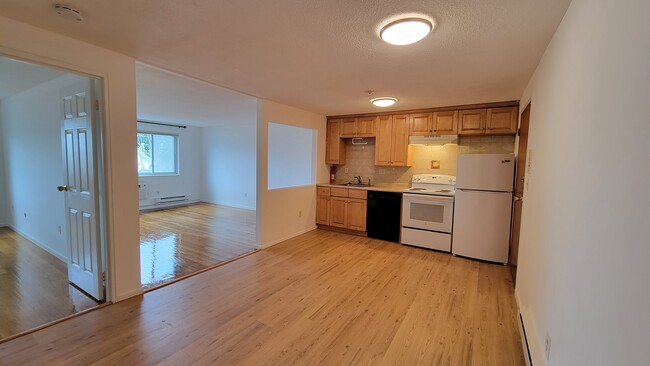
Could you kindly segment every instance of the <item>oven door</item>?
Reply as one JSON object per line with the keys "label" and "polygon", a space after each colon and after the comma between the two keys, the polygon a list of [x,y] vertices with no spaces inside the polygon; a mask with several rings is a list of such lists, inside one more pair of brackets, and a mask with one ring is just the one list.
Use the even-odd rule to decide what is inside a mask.
{"label": "oven door", "polygon": [[453,197],[416,194],[403,194],[402,217],[402,226],[405,227],[448,233],[452,233],[453,201]]}

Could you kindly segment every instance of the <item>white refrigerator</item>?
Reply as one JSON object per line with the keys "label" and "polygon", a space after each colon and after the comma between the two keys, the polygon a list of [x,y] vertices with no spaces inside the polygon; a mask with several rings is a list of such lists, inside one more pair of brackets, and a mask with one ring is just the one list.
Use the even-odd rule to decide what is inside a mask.
{"label": "white refrigerator", "polygon": [[515,156],[511,154],[460,154],[457,161],[456,191],[454,209],[454,219],[452,239],[452,253],[456,255],[504,264],[508,263],[515,162]]}

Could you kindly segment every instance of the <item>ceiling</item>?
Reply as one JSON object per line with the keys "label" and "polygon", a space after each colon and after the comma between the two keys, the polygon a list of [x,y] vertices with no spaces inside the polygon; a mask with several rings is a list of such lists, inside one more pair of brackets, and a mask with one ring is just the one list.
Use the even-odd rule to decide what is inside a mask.
{"label": "ceiling", "polygon": [[245,95],[190,78],[175,74],[139,63],[136,63],[137,110],[138,120],[144,120],[189,125],[202,127],[237,124],[255,124],[257,120],[257,102],[256,98]]}
{"label": "ceiling", "polygon": [[63,72],[50,68],[32,64],[3,57],[0,57],[0,83],[0,100],[32,88],[42,83],[46,82],[64,74]]}
{"label": "ceiling", "polygon": [[[54,14],[52,0],[1,0],[0,14],[126,54],[146,63],[182,73],[256,97],[268,99],[328,115],[370,112],[378,110],[368,103],[370,97],[363,91],[376,90],[372,97],[390,95],[401,99],[391,110],[431,107],[518,99],[571,0],[492,0],[470,1],[447,0],[429,1],[403,0],[308,1],[280,0],[261,2],[257,0],[121,0],[103,1],[69,0],[65,3],[80,10],[86,18],[83,22],[68,21]],[[436,30],[425,39],[413,45],[397,46],[384,43],[376,36],[380,27],[397,16],[422,14],[434,17],[438,24]]]}

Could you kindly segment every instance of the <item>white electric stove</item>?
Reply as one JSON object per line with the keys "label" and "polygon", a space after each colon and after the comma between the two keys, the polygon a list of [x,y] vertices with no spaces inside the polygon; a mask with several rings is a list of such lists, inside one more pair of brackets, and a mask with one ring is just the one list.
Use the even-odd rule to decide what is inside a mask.
{"label": "white electric stove", "polygon": [[450,252],[451,247],[453,212],[455,188],[455,176],[430,174],[417,174],[412,177],[412,187],[404,191],[402,205],[402,216],[401,243],[403,244]]}

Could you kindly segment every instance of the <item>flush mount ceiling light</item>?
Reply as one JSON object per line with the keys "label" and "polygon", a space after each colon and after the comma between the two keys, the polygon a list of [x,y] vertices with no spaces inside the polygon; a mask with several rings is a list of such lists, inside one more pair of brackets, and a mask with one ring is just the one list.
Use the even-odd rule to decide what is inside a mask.
{"label": "flush mount ceiling light", "polygon": [[81,12],[67,5],[59,4],[55,4],[54,7],[55,12],[65,19],[75,21],[82,21],[83,19]]}
{"label": "flush mount ceiling light", "polygon": [[394,105],[398,100],[397,98],[389,97],[378,97],[380,98],[375,98],[370,100],[370,102],[374,105],[378,107],[388,107]]}
{"label": "flush mount ceiling light", "polygon": [[404,18],[391,22],[382,28],[379,34],[381,39],[388,43],[395,45],[408,45],[419,41],[424,38],[433,30],[434,24],[429,20],[422,18]]}

